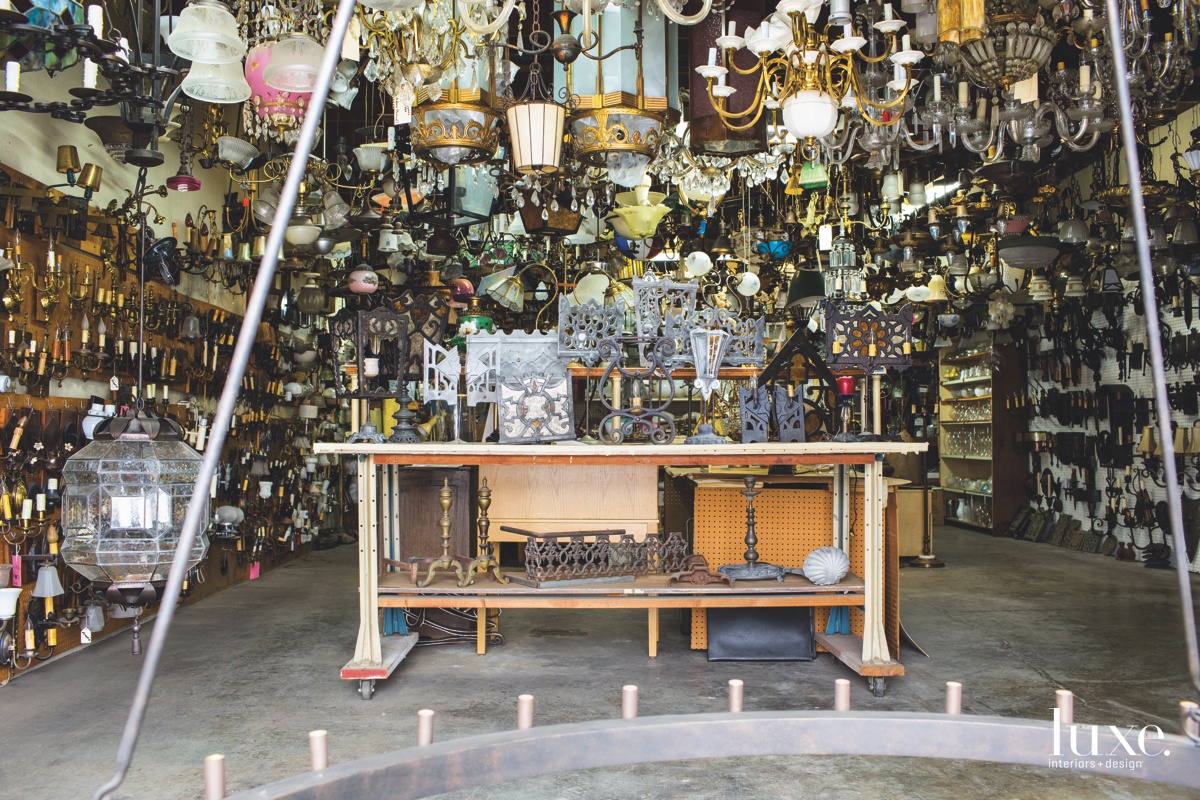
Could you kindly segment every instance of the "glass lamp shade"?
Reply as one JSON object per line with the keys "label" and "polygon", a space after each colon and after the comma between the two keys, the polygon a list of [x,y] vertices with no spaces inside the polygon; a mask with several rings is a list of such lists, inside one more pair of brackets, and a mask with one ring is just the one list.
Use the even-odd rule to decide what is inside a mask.
{"label": "glass lamp shade", "polygon": [[252,48],[247,55],[245,63],[245,77],[252,90],[251,101],[256,114],[276,128],[287,129],[297,126],[304,116],[311,97],[311,92],[297,92],[280,90],[269,85],[265,79],[265,73],[271,64],[273,56],[272,44],[263,44]]}
{"label": "glass lamp shade", "polygon": [[1085,222],[1077,217],[1072,217],[1060,222],[1058,228],[1058,237],[1060,242],[1070,245],[1077,245],[1087,243],[1089,236],[1089,227]]}
{"label": "glass lamp shade", "polygon": [[215,104],[231,104],[244,102],[251,97],[252,92],[240,62],[213,64],[196,62],[181,83],[181,90],[191,98]]}
{"label": "glass lamp shade", "polygon": [[730,334],[724,330],[716,329],[694,328],[690,333],[695,372],[694,384],[701,393],[704,401],[708,401],[713,391],[719,383],[718,375],[720,367],[730,340]]}
{"label": "glass lamp shade", "polygon": [[305,93],[311,91],[315,85],[323,54],[323,48],[315,39],[304,34],[293,33],[269,45],[271,49],[270,63],[263,70],[263,79],[267,86],[280,91]]}
{"label": "glass lamp shade", "polygon": [[50,564],[44,564],[40,567],[34,588],[31,593],[32,597],[49,598],[63,595],[65,591],[59,578],[57,568]]}
{"label": "glass lamp shade", "polygon": [[321,227],[315,224],[308,217],[294,217],[289,223],[285,231],[285,239],[288,244],[295,246],[299,245],[304,246],[311,245],[320,235],[322,231]]}
{"label": "glass lamp shade", "polygon": [[0,621],[8,620],[15,616],[18,602],[22,592],[22,588],[17,587],[13,588],[0,588]]}
{"label": "glass lamp shade", "polygon": [[560,168],[565,116],[565,108],[559,104],[543,101],[513,105],[507,109],[506,115],[512,147],[514,167],[521,174],[552,174]]}
{"label": "glass lamp shade", "polygon": [[660,203],[655,205],[647,206],[630,206],[616,207],[606,219],[617,233],[624,238],[632,240],[638,240],[648,238],[653,236],[662,218],[671,210],[669,206]]}
{"label": "glass lamp shade", "polygon": [[[63,466],[64,489],[62,517],[65,537],[60,553],[68,566],[95,583],[115,589],[128,603],[152,601],[157,596],[153,589],[165,582],[181,535],[185,514],[200,470],[201,456],[182,440],[182,432],[173,422],[151,418],[121,417],[98,430],[95,440],[69,458]],[[208,539],[202,532],[193,543],[188,559],[189,570],[202,560],[208,548]],[[205,492],[203,515],[206,526],[209,509]],[[157,434],[151,439],[150,431],[157,425]]]}
{"label": "glass lamp shade", "polygon": [[929,303],[943,302],[948,300],[945,278],[939,274],[934,274],[929,280],[927,286],[929,294],[924,301]]}
{"label": "glass lamp shade", "polygon": [[367,172],[379,173],[386,169],[389,161],[386,142],[362,145],[353,149],[353,154],[360,170]]}
{"label": "glass lamp shade", "polygon": [[253,159],[260,155],[259,149],[254,145],[242,139],[232,136],[225,135],[217,138],[218,156],[220,160],[231,164],[239,169],[245,169]]}
{"label": "glass lamp shade", "polygon": [[1006,265],[1014,269],[1027,270],[1043,269],[1051,264],[1060,254],[1058,238],[1046,236],[1029,236],[1019,235],[1002,238],[999,244],[999,255]]}
{"label": "glass lamp shade", "polygon": [[663,127],[663,118],[654,112],[628,107],[590,109],[577,113],[570,120],[569,128],[576,157],[587,165],[607,167],[610,180],[622,187],[633,188],[642,183],[647,165],[657,151]]}
{"label": "glass lamp shade", "polygon": [[176,55],[197,64],[225,64],[239,62],[247,51],[247,45],[240,35],[235,17],[224,3],[214,0],[195,0],[180,13],[178,24],[167,39],[168,48]]}
{"label": "glass lamp shade", "polygon": [[821,138],[830,134],[836,126],[838,117],[838,106],[831,95],[825,92],[813,89],[805,89],[788,96],[782,103],[782,111],[784,124],[788,131],[798,139]]}
{"label": "glass lamp shade", "polygon": [[326,295],[316,283],[311,275],[308,280],[298,293],[296,301],[296,307],[301,313],[311,316],[323,314],[326,307]]}

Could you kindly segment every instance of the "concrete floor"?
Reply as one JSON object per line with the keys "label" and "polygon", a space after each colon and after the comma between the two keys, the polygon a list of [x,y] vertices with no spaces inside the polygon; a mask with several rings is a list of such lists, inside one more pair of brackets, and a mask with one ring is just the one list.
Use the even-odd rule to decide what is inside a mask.
{"label": "concrete floor", "polygon": [[[512,728],[517,694],[534,693],[539,725],[619,716],[621,684],[639,684],[641,715],[724,710],[727,679],[744,679],[747,710],[830,708],[834,679],[852,674],[825,654],[812,663],[707,663],[665,615],[659,659],[645,657],[645,612],[508,611],[501,620],[507,643],[481,658],[467,645],[418,649],[366,703],[337,671],[353,652],[357,611],[354,549],[346,547],[311,555],[198,603],[178,614],[131,774],[116,797],[164,800],[202,796],[202,758],[213,751],[226,754],[230,792],[307,770],[307,731],[328,728],[331,761],[339,762],[414,744],[416,709],[434,708],[438,740]],[[1057,687],[1076,692],[1076,722],[1143,726],[1152,722],[1174,732],[1177,701],[1191,698],[1173,574],[1040,545],[941,528],[935,548],[948,565],[945,570],[902,570],[901,600],[905,627],[932,657],[903,653],[907,676],[892,680],[884,698],[873,698],[860,678],[851,683],[854,707],[891,710],[940,710],[945,680],[964,682],[964,712],[1048,718]],[[842,758],[768,758],[676,763],[555,776],[455,795],[460,798],[758,798],[821,797],[988,798],[1196,798],[1200,792],[1037,769],[949,762]],[[6,734],[0,757],[0,799],[86,798],[111,774],[116,746],[140,665],[123,634],[42,667],[0,689],[0,717]]]}

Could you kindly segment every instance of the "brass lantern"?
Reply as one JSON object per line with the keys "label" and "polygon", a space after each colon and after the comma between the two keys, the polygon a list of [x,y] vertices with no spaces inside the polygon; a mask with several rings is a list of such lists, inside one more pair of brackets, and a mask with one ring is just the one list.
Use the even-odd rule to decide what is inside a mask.
{"label": "brass lantern", "polygon": [[420,105],[413,109],[411,139],[414,154],[423,159],[446,166],[468,165],[492,159],[499,142],[499,114],[491,108],[486,93],[481,90],[460,91],[455,81],[448,90],[447,101]]}

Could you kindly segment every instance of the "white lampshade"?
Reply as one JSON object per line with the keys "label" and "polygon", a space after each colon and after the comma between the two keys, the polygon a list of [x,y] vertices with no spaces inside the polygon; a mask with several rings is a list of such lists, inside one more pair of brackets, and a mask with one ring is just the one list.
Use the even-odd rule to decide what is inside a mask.
{"label": "white lampshade", "polygon": [[1041,269],[1050,265],[1058,256],[1060,252],[1057,239],[1049,236],[1029,236],[1019,235],[1002,238],[999,244],[999,255],[1003,262],[1014,269],[1029,270]]}
{"label": "white lampshade", "polygon": [[11,619],[15,616],[17,604],[22,592],[22,588],[0,588],[0,621]]}
{"label": "white lampshade", "polygon": [[181,89],[187,95],[195,99],[215,104],[231,104],[244,102],[251,97],[252,91],[246,79],[241,62],[234,62],[215,64],[194,62],[186,77],[182,80]]}
{"label": "white lampshade", "polygon": [[832,96],[819,90],[805,89],[785,98],[782,104],[782,110],[785,127],[796,139],[821,138],[830,134],[836,126],[838,117],[838,107]]}
{"label": "white lampshade", "polygon": [[270,61],[263,73],[263,80],[269,87],[277,90],[303,93],[312,91],[315,85],[323,54],[323,47],[313,37],[298,33],[292,33],[270,45],[271,52]]}
{"label": "white lampshade", "polygon": [[367,172],[381,172],[386,169],[389,161],[386,142],[362,145],[353,149],[353,154],[360,170]]}
{"label": "white lampshade", "polygon": [[929,293],[924,302],[940,302],[948,300],[946,289],[946,285],[945,278],[939,274],[934,274],[929,280],[927,286]]}
{"label": "white lampshade", "polygon": [[43,564],[39,569],[36,584],[31,593],[33,597],[48,598],[63,595],[65,591],[59,578],[57,568],[50,564]]}
{"label": "white lampshade", "polygon": [[566,109],[560,104],[544,101],[515,104],[507,109],[506,115],[512,146],[512,153],[515,170],[522,174],[550,174],[559,171]]}
{"label": "white lampshade", "polygon": [[236,20],[225,4],[216,0],[195,0],[180,13],[178,24],[167,39],[168,48],[176,55],[197,64],[224,64],[238,62],[247,54],[247,44],[240,36]]}

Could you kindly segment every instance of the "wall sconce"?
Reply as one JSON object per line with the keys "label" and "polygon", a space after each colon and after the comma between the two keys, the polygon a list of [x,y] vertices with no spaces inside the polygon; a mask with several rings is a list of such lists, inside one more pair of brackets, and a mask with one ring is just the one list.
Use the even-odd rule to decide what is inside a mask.
{"label": "wall sconce", "polygon": [[[15,618],[18,602],[22,592],[22,588],[17,587],[13,588],[0,588],[0,665],[8,666],[11,672],[16,666],[16,651],[14,635],[8,631],[9,621]],[[8,683],[6,679],[0,686]]]}
{"label": "wall sconce", "polygon": [[66,187],[78,187],[84,189],[84,198],[90,200],[94,191],[98,190],[101,184],[102,176],[102,169],[94,164],[89,162],[80,167],[79,153],[74,145],[60,145],[57,150],[57,172],[66,176],[66,183],[50,185],[47,189]]}
{"label": "wall sconce", "polygon": [[[51,621],[54,611],[54,602],[53,598],[66,593],[59,578],[57,568],[54,564],[43,564],[39,569],[37,580],[31,594],[35,597],[42,598],[45,605],[45,615],[47,622]],[[53,649],[57,644],[57,625],[49,624],[46,629],[46,644]]]}

